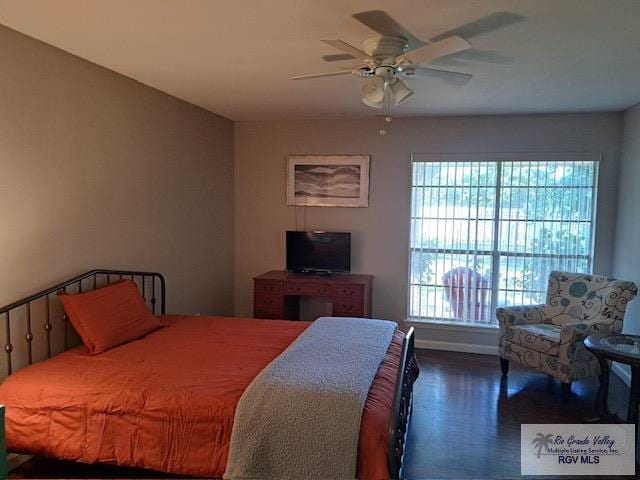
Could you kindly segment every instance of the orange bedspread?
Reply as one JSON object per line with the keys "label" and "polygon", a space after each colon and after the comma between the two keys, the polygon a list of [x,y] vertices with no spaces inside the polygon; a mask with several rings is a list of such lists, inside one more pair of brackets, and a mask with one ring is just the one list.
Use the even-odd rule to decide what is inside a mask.
{"label": "orange bedspread", "polygon": [[[290,344],[309,324],[304,322],[209,317],[161,316],[165,327],[145,337],[92,357],[82,346],[22,370],[8,378],[0,387],[0,403],[6,404],[6,431],[8,448],[13,451],[89,463],[102,462],[198,476],[221,477],[225,468],[235,409],[240,396],[255,376]],[[386,478],[387,429],[403,334],[397,332],[372,385],[363,414],[359,448],[358,477],[370,479]]]}

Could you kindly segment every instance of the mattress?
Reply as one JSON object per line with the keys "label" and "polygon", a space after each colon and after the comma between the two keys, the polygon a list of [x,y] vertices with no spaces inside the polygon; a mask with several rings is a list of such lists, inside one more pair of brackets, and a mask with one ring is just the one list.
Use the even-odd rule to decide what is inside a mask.
{"label": "mattress", "polygon": [[[0,403],[6,404],[6,427],[7,447],[11,451],[88,463],[100,462],[205,477],[221,477],[225,469],[235,410],[240,397],[255,376],[287,347],[309,324],[305,322],[172,315],[160,317],[164,327],[140,339],[92,357],[84,347],[79,347],[24,369],[7,378],[0,388]],[[403,337],[401,331],[396,333],[369,392],[362,419],[358,455],[358,479],[382,479],[388,477],[386,461],[388,425]]]}

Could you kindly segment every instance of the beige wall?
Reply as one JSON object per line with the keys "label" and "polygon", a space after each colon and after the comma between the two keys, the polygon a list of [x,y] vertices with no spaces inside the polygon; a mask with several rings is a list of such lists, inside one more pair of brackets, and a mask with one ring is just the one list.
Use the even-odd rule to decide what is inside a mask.
{"label": "beige wall", "polygon": [[165,273],[168,283],[168,309],[173,312],[233,313],[233,126],[232,122],[11,30],[0,26],[0,305],[94,267],[157,270]]}
{"label": "beige wall", "polygon": [[[617,219],[616,238],[614,252],[614,275],[622,279],[634,281],[640,287],[640,256],[639,252],[640,230],[640,103],[624,113],[624,128],[620,171],[618,199],[619,205]],[[624,332],[640,335],[640,298],[637,297],[629,304],[624,323]]]}
{"label": "beige wall", "polygon": [[[582,151],[591,150],[604,152],[604,159],[601,165],[595,271],[610,273],[616,198],[617,167],[620,143],[621,115],[617,113],[589,114],[455,117],[397,119],[386,126],[382,120],[355,120],[271,122],[239,122],[235,127],[236,225],[236,277],[235,302],[237,315],[250,315],[252,311],[252,277],[269,269],[282,269],[285,264],[284,231],[295,227],[294,208],[285,205],[285,157],[290,154],[371,154],[370,206],[366,208],[306,208],[306,229],[344,230],[353,232],[353,272],[374,274],[373,314],[377,317],[398,320],[406,315],[410,162],[410,154],[416,152]],[[465,342],[450,331],[446,338],[454,342]],[[384,126],[389,133],[382,137],[377,131]]]}

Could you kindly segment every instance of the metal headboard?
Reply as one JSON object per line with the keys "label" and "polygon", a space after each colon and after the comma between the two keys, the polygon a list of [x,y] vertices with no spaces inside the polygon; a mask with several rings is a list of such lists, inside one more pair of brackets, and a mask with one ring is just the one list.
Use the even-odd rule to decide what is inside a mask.
{"label": "metal headboard", "polygon": [[[44,328],[46,337],[46,347],[47,357],[51,359],[52,353],[51,333],[53,326],[51,319],[51,309],[49,297],[59,291],[66,291],[70,287],[76,287],[76,291],[80,293],[98,288],[101,279],[103,285],[113,281],[128,278],[134,281],[140,280],[139,288],[145,301],[149,301],[151,310],[155,315],[157,306],[156,283],[159,283],[160,303],[160,314],[166,314],[166,291],[165,280],[162,274],[155,272],[148,272],[113,270],[102,270],[98,269],[90,271],[0,308],[0,319],[4,316],[6,335],[6,343],[4,349],[7,356],[7,374],[12,375],[12,354],[14,347],[11,341],[11,330],[12,312],[23,308],[27,310],[24,318],[26,322],[26,334],[24,338],[27,349],[27,365],[33,365],[33,358],[32,343],[34,339],[31,310],[32,303],[44,298],[45,308]],[[63,314],[65,351],[69,348],[68,341],[68,328],[69,323],[65,313]]]}

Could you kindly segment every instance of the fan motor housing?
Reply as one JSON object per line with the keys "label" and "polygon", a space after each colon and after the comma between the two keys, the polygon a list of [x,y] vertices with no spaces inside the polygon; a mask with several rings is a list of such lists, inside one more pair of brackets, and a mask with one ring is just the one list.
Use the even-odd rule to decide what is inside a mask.
{"label": "fan motor housing", "polygon": [[406,38],[397,36],[383,36],[381,37],[373,37],[362,42],[363,51],[374,58],[379,62],[393,64],[398,56],[405,52],[408,46],[408,41]]}

